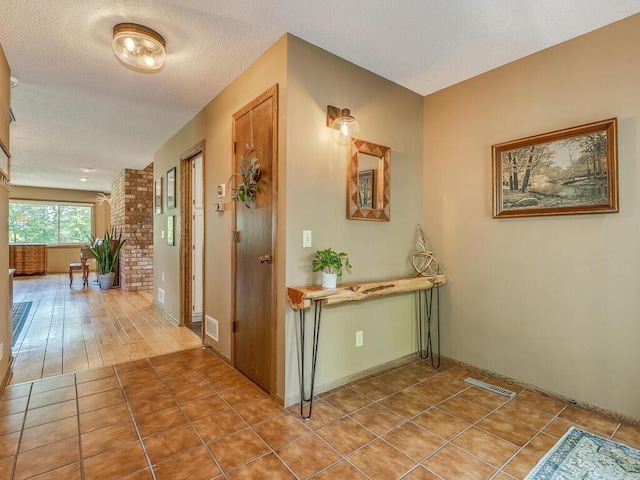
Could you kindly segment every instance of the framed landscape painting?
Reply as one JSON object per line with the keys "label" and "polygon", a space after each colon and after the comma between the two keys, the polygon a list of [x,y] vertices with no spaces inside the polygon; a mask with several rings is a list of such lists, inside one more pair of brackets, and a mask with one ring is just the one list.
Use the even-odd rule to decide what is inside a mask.
{"label": "framed landscape painting", "polygon": [[493,174],[493,218],[585,214],[618,212],[617,131],[617,118],[597,122],[499,144],[492,146]]}

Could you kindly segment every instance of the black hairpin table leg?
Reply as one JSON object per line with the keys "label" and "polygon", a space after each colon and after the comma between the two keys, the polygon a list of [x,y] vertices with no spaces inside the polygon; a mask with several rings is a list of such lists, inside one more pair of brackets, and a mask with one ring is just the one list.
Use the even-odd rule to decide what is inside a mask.
{"label": "black hairpin table leg", "polygon": [[[311,357],[311,363],[310,394],[306,397],[305,378],[306,324],[306,309],[299,309],[300,322],[300,351],[300,414],[303,419],[307,420],[311,418],[313,405],[313,400],[318,343],[320,327],[320,323],[322,310],[322,300],[314,301],[315,305],[313,331],[313,337]],[[305,416],[304,409],[306,403],[308,406],[308,414]]]}
{"label": "black hairpin table leg", "polygon": [[[425,359],[430,358],[432,367],[437,369],[440,365],[440,336],[439,293],[439,286],[434,285],[431,289],[418,291],[418,326],[419,348],[419,354],[421,359]],[[433,293],[436,289],[436,311],[437,347],[437,362],[435,362],[431,327],[432,323]],[[426,345],[423,345],[423,329],[426,330]],[[422,295],[424,295],[424,314],[423,311]],[[424,324],[426,320],[426,327]]]}

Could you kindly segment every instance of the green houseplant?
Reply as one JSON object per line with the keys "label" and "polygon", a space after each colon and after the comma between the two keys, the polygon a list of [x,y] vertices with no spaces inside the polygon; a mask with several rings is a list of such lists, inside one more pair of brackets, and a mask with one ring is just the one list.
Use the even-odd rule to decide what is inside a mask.
{"label": "green houseplant", "polygon": [[117,234],[116,227],[112,227],[106,231],[104,237],[97,237],[86,246],[95,257],[98,273],[98,279],[101,289],[110,289],[113,285],[115,274],[115,268],[117,264],[121,248],[127,240],[122,238],[122,233]]}
{"label": "green houseplant", "polygon": [[322,278],[322,288],[335,288],[337,277],[341,277],[342,275],[343,268],[350,269],[351,267],[347,254],[343,252],[338,253],[330,248],[319,250],[314,253],[314,258],[312,264],[312,269],[314,272],[321,271],[323,275]]}

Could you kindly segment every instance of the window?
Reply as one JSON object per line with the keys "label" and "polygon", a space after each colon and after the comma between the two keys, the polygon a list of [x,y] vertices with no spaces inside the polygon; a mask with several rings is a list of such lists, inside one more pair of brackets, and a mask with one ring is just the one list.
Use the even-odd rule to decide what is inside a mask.
{"label": "window", "polygon": [[40,243],[55,244],[84,243],[91,238],[92,230],[92,220],[93,206],[89,204],[74,204],[51,202],[22,201],[9,201],[9,243]]}

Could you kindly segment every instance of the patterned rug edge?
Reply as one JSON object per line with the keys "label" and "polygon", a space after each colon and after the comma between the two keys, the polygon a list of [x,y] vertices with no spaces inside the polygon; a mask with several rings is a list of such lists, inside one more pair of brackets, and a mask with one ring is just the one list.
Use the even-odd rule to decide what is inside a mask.
{"label": "patterned rug edge", "polygon": [[30,301],[26,302],[17,302],[13,304],[12,309],[12,345],[15,345],[15,342],[25,324],[29,314],[33,302]]}
{"label": "patterned rug edge", "polygon": [[[557,461],[555,468],[549,465],[553,456],[560,454],[560,451],[566,442],[570,442],[575,435],[579,435],[579,438],[575,439],[576,446],[581,439],[585,437],[604,443],[609,447],[618,448],[638,464],[638,472],[633,472],[639,476],[639,477],[619,477],[622,478],[640,478],[640,455],[640,450],[628,446],[602,437],[572,426],[556,443],[539,461],[527,475],[523,480],[549,480],[557,478],[566,478],[553,476],[557,469],[562,463]],[[562,460],[567,459],[573,452],[573,446],[569,451],[562,454]],[[549,467],[545,472],[545,467]]]}

